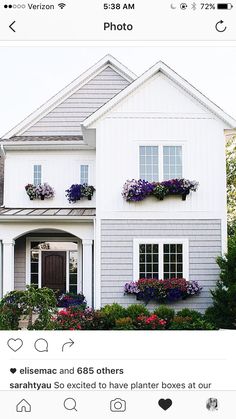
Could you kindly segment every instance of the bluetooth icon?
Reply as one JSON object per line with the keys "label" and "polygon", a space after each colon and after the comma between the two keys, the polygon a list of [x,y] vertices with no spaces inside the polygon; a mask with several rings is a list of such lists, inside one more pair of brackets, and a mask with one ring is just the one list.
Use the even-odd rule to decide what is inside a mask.
{"label": "bluetooth icon", "polygon": [[192,3],[191,7],[194,11],[197,10],[197,5],[194,1],[194,3]]}

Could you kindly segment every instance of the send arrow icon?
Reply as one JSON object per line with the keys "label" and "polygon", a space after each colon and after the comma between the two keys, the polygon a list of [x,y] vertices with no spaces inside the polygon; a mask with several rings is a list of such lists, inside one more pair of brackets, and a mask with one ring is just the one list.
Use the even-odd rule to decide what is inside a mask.
{"label": "send arrow icon", "polygon": [[9,26],[10,29],[14,32],[16,32],[14,28],[13,29],[13,25],[17,22],[15,21],[13,21]]}
{"label": "send arrow icon", "polygon": [[64,351],[67,347],[70,348],[74,345],[74,341],[71,339],[69,339],[69,341],[65,343],[62,347],[62,352],[64,352]]}

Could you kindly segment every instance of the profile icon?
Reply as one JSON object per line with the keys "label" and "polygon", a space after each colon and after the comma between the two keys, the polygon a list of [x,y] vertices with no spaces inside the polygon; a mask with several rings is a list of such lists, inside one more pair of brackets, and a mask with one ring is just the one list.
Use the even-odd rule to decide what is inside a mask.
{"label": "profile icon", "polygon": [[212,411],[217,411],[218,409],[218,400],[215,398],[209,398],[206,403],[206,406],[207,410]]}

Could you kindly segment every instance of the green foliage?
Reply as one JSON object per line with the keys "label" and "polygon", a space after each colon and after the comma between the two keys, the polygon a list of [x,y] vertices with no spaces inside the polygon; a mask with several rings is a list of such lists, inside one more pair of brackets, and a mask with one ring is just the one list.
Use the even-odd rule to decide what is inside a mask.
{"label": "green foliage", "polygon": [[104,326],[107,330],[111,329],[115,327],[116,321],[118,319],[123,318],[127,316],[126,309],[120,305],[116,303],[112,303],[114,304],[104,306],[101,310],[101,313],[104,317]]}
{"label": "green foliage", "polygon": [[164,319],[167,323],[168,324],[172,321],[175,315],[175,310],[167,306],[163,305],[160,306],[154,310],[154,314],[156,314],[159,318]]}
{"label": "green foliage", "polygon": [[141,304],[133,304],[129,306],[128,306],[126,310],[126,312],[127,316],[134,320],[135,319],[139,316],[142,315],[149,316],[150,314],[149,310],[147,309],[145,305]]}
{"label": "green foliage", "polygon": [[193,321],[197,321],[202,319],[203,317],[203,315],[199,312],[198,311],[186,308],[182,309],[183,310],[178,311],[176,315],[182,317],[190,317]]}
{"label": "green foliage", "polygon": [[221,270],[220,279],[217,283],[216,289],[211,291],[213,299],[213,306],[207,309],[205,314],[205,318],[209,321],[213,323],[217,328],[234,329],[236,328],[236,235],[235,235],[229,239],[228,248],[228,253],[222,257],[217,258],[217,262]]}
{"label": "green foliage", "polygon": [[132,318],[128,317],[124,317],[126,318],[121,318],[116,320],[116,324],[115,329],[118,330],[133,330],[135,329]]}
{"label": "green foliage", "polygon": [[188,316],[185,317],[181,316],[175,316],[173,320],[170,325],[169,330],[214,330],[214,326],[209,322],[203,319],[204,318],[199,318],[193,319],[192,317]]}
{"label": "green foliage", "polygon": [[228,215],[229,233],[232,234],[235,232],[236,222],[236,141],[235,137],[231,137],[227,142],[226,153],[226,157],[227,179],[227,191],[228,211]]}
{"label": "green foliage", "polygon": [[0,330],[18,330],[19,328],[19,319],[21,314],[21,310],[17,307],[12,307],[12,306],[8,304],[4,304],[4,305],[0,303]]}
{"label": "green foliage", "polygon": [[[26,287],[26,290],[17,291],[13,291],[7,294],[3,298],[0,303],[0,310],[1,312],[7,309],[12,320],[15,328],[17,323],[17,328],[18,330],[19,321],[21,316],[28,319],[28,329],[32,329],[43,330],[47,328],[48,323],[50,323],[52,314],[56,309],[57,301],[54,293],[51,289],[45,288],[39,289],[32,285]],[[38,314],[38,318],[33,325],[33,314]]]}

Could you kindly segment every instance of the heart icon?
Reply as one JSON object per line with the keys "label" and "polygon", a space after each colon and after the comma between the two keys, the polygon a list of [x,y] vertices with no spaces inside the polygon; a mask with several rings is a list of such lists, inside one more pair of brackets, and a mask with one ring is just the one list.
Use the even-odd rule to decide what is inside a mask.
{"label": "heart icon", "polygon": [[158,403],[161,408],[166,411],[167,410],[172,406],[172,400],[170,399],[160,399]]}
{"label": "heart icon", "polygon": [[15,374],[17,370],[15,369],[17,368],[11,368],[10,371],[12,374]]}
{"label": "heart icon", "polygon": [[19,339],[9,339],[7,343],[8,347],[13,351],[16,352],[21,349],[22,345],[23,347],[23,342],[22,340],[18,338]]}

